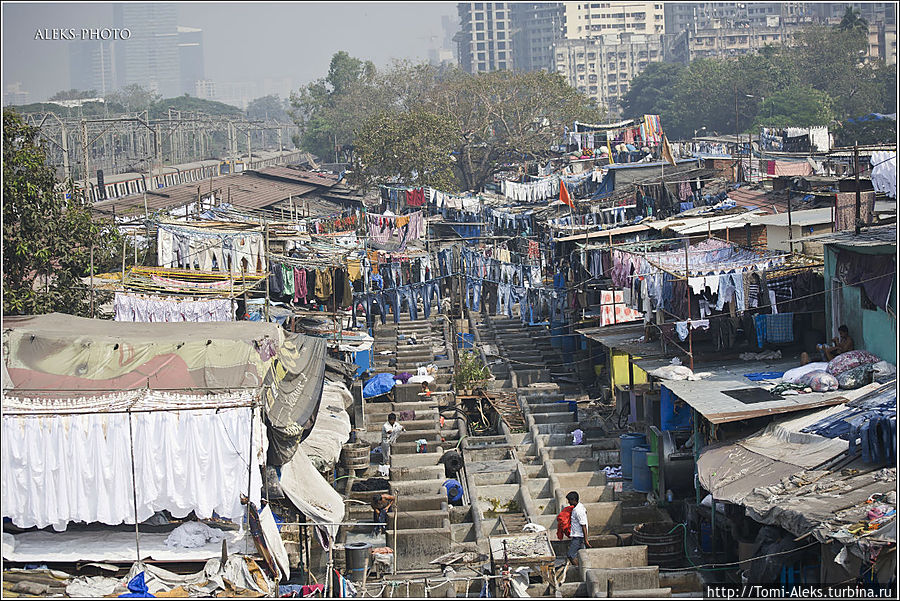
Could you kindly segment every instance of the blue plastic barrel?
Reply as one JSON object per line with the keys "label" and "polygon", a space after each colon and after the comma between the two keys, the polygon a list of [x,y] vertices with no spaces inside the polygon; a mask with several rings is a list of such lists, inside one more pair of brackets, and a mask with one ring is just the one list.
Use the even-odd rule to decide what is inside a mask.
{"label": "blue plastic barrel", "polygon": [[620,435],[620,457],[622,468],[622,474],[624,478],[629,479],[632,477],[632,450],[637,446],[646,444],[646,438],[644,434],[638,433],[628,433]]}
{"label": "blue plastic barrel", "polygon": [[650,448],[646,446],[635,446],[632,451],[632,456],[633,478],[632,482],[634,491],[648,493],[652,491],[652,481],[651,472],[647,461],[647,457],[650,452]]}

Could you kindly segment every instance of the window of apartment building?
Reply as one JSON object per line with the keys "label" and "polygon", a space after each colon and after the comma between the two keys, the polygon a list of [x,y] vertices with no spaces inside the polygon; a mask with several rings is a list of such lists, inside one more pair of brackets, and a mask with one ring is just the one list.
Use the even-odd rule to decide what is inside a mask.
{"label": "window of apartment building", "polygon": [[643,30],[646,29],[646,23],[637,23],[632,25],[635,29]]}
{"label": "window of apartment building", "polygon": [[481,62],[479,63],[478,64],[478,70],[484,72],[482,71],[486,71],[487,68],[486,63],[482,62]]}
{"label": "window of apartment building", "polygon": [[501,32],[496,32],[496,36],[495,34],[496,39],[500,40],[504,40],[505,38],[505,32]]}
{"label": "window of apartment building", "polygon": [[621,86],[620,84],[620,90],[622,94],[626,93],[628,89],[628,85],[626,84],[622,84]]}
{"label": "window of apartment building", "polygon": [[476,36],[476,40],[484,40],[485,38],[485,34],[483,33],[477,33]]}
{"label": "window of apartment building", "polygon": [[479,52],[477,55],[477,59],[480,61],[482,61],[486,60],[486,56],[484,52]]}
{"label": "window of apartment building", "polygon": [[589,63],[589,67],[588,65],[589,70],[594,71],[596,71],[596,63]]}
{"label": "window of apartment building", "polygon": [[484,4],[482,3],[475,3],[474,7],[476,11],[477,10],[483,10],[484,6]]}
{"label": "window of apartment building", "polygon": [[495,12],[495,19],[504,19],[504,13],[502,12]]}
{"label": "window of apartment building", "polygon": [[484,42],[480,42],[476,44],[477,50],[483,51],[484,49],[485,51],[485,44]]}
{"label": "window of apartment building", "polygon": [[590,52],[586,55],[589,60],[593,60],[596,59],[596,53],[594,52]]}
{"label": "window of apartment building", "polygon": [[638,69],[642,70],[646,68],[648,64],[648,62],[646,61],[640,61],[638,64]]}
{"label": "window of apartment building", "polygon": [[484,13],[474,13],[474,20],[479,21],[484,20]]}
{"label": "window of apartment building", "polygon": [[612,62],[611,61],[608,65],[608,70],[613,71],[614,71],[616,67],[616,63]]}
{"label": "window of apartment building", "polygon": [[578,72],[583,72],[585,69],[585,65],[582,63],[578,63],[580,64],[577,64],[576,68]]}
{"label": "window of apartment building", "polygon": [[597,75],[595,74],[590,74],[588,78],[589,83],[597,83],[598,79]]}
{"label": "window of apartment building", "polygon": [[585,56],[583,52],[578,52],[576,55],[577,58],[583,60]]}
{"label": "window of apartment building", "polygon": [[615,82],[617,79],[617,77],[615,73],[610,73],[607,77],[607,81],[610,82]]}
{"label": "window of apartment building", "polygon": [[496,29],[500,30],[504,29],[505,25],[504,22],[500,21],[499,21],[495,23],[495,25]]}
{"label": "window of apartment building", "polygon": [[476,23],[475,26],[477,31],[483,31],[484,29],[484,23]]}
{"label": "window of apartment building", "polygon": [[497,48],[500,50],[505,50],[506,48],[506,43],[504,42],[498,42],[497,44]]}
{"label": "window of apartment building", "polygon": [[495,10],[499,10],[504,8],[504,3],[494,3]]}
{"label": "window of apartment building", "polygon": [[613,94],[617,92],[617,86],[615,85],[611,85],[613,86],[608,86],[608,93]]}
{"label": "window of apartment building", "polygon": [[506,53],[504,52],[498,52],[497,54],[497,58],[500,60],[505,60],[506,58]]}
{"label": "window of apartment building", "polygon": [[646,17],[646,13],[644,12],[640,12],[638,13],[632,13],[632,15],[634,18],[641,19],[645,19]]}
{"label": "window of apartment building", "polygon": [[507,63],[504,61],[500,61],[499,64],[499,69],[503,70],[507,69]]}
{"label": "window of apartment building", "polygon": [[578,75],[578,81],[584,82],[583,81],[585,80],[585,76],[583,74],[579,74],[581,75]]}
{"label": "window of apartment building", "polygon": [[596,86],[590,86],[590,93],[593,94],[597,94],[598,92],[598,87]]}

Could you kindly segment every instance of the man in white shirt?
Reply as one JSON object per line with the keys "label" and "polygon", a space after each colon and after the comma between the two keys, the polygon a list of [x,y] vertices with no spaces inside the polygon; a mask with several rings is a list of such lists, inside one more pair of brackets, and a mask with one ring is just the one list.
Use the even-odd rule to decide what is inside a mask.
{"label": "man in white shirt", "polygon": [[396,421],[396,416],[394,412],[388,414],[388,421],[382,426],[382,436],[381,445],[383,457],[382,465],[390,465],[391,444],[396,441],[400,432],[406,429]]}
{"label": "man in white shirt", "polygon": [[586,542],[588,534],[588,523],[586,509],[579,501],[579,495],[575,490],[567,494],[566,498],[572,508],[571,517],[571,539],[567,555],[568,560],[574,565],[578,566],[577,554],[580,549],[586,547]]}

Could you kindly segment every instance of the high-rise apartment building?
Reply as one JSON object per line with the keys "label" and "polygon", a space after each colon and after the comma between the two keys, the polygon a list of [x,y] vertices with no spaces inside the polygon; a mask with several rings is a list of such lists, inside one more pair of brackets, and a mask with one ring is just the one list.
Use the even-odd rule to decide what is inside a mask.
{"label": "high-rise apartment building", "polygon": [[556,70],[554,48],[557,41],[563,38],[564,28],[564,7],[562,2],[511,3],[512,27],[512,43],[515,68],[522,71],[530,71],[543,70],[552,72]]}
{"label": "high-rise apartment building", "polygon": [[621,102],[630,85],[631,80],[645,69],[650,62],[661,62],[663,52],[664,36],[660,34],[615,33],[583,39],[560,40],[556,47],[555,58],[558,72],[574,87],[607,108],[612,115],[621,114]]}
{"label": "high-rise apartment building", "polygon": [[178,50],[181,85],[180,93],[194,94],[196,81],[204,80],[203,32],[200,28],[177,26]]}
{"label": "high-rise apartment building", "polygon": [[813,21],[814,4],[802,2],[747,2],[743,3],[725,2],[673,2],[664,4],[666,34],[677,35],[687,29],[709,29],[713,27],[735,28],[748,27],[753,28],[776,27],[785,24],[790,25]]}
{"label": "high-rise apartment building", "polygon": [[118,86],[115,55],[117,42],[109,40],[70,41],[69,51],[70,88],[84,90],[96,90],[98,94],[102,96],[115,90]]}
{"label": "high-rise apartment building", "polygon": [[459,16],[459,30],[453,38],[457,43],[460,68],[469,73],[477,73],[514,68],[514,63],[511,39],[511,19],[509,3],[459,3],[457,7]]}
{"label": "high-rise apartment building", "polygon": [[177,96],[181,94],[182,82],[180,74],[178,19],[177,4],[149,3],[128,3],[113,5],[114,22],[116,27],[127,28],[131,31],[131,37],[116,46],[116,65],[119,87],[136,84],[167,97]]}
{"label": "high-rise apartment building", "polygon": [[624,33],[649,34],[666,34],[664,6],[664,2],[612,2],[592,3],[564,2],[565,29],[565,38],[570,39],[588,39],[602,35]]}

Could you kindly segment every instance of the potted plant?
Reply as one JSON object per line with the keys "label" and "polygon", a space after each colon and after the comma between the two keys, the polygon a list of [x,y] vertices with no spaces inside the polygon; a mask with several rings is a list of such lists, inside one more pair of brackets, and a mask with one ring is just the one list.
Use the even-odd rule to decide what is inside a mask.
{"label": "potted plant", "polygon": [[460,356],[454,371],[454,382],[456,391],[461,394],[470,394],[473,389],[483,387],[490,376],[490,372],[481,359],[478,353],[471,351],[464,351]]}

